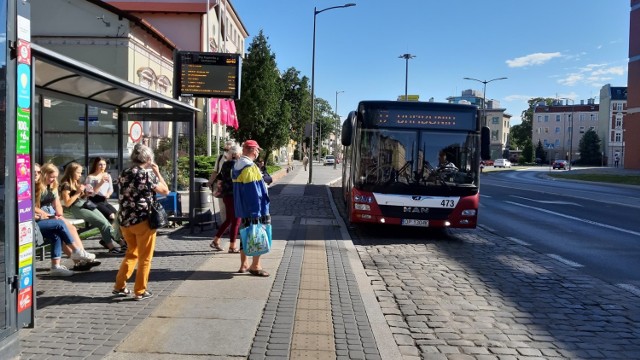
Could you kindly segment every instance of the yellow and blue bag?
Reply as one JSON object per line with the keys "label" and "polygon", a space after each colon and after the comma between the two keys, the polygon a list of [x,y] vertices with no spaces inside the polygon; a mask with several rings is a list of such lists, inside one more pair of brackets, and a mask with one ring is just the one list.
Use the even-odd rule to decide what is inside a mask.
{"label": "yellow and blue bag", "polygon": [[258,256],[269,252],[272,245],[272,225],[269,223],[263,223],[259,221],[252,221],[251,224],[245,227],[241,228],[239,232],[240,234],[242,245],[242,249],[247,256]]}

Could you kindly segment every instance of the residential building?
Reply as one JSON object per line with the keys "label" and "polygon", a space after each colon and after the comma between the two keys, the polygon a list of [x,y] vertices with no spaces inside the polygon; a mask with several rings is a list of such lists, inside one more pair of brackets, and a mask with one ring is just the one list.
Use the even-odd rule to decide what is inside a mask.
{"label": "residential building", "polygon": [[597,131],[598,125],[599,105],[595,103],[594,99],[589,99],[585,105],[583,100],[578,104],[573,104],[563,103],[560,99],[550,106],[544,105],[539,105],[534,107],[534,111],[532,125],[532,143],[535,148],[540,141],[547,152],[547,160],[561,159],[573,161],[579,159],[579,142],[586,131],[591,130]]}
{"label": "residential building", "polygon": [[[135,1],[105,0],[105,2],[142,19],[174,42],[178,50],[233,53],[237,53],[244,57],[245,51],[245,41],[249,35],[247,30],[233,6],[230,0],[181,0],[139,0]],[[206,112],[205,99],[196,99],[195,106],[203,110],[196,124],[197,133],[205,133],[206,127],[203,119],[217,116]],[[214,136],[227,137],[226,126],[214,126]]]}
{"label": "residential building", "polygon": [[604,165],[611,166],[615,166],[615,158],[619,160],[618,165],[624,168],[625,136],[624,126],[627,108],[627,87],[613,87],[608,84],[601,88],[600,93],[600,100],[598,134],[602,142],[602,150],[604,154]]}
{"label": "residential building", "polygon": [[486,107],[483,112],[483,107],[484,95],[482,91],[469,89],[461,92],[461,96],[451,96],[446,99],[450,103],[459,103],[463,102],[478,106],[481,112],[480,116],[486,117],[486,121],[480,120],[490,128],[491,138],[491,159],[497,159],[505,157],[509,157],[507,150],[509,149],[509,141],[510,121],[511,115],[505,112],[506,108],[500,108],[499,101],[491,99],[486,99]]}
{"label": "residential building", "polygon": [[630,12],[629,51],[628,78],[627,84],[628,88],[627,99],[627,112],[623,126],[623,130],[625,130],[625,145],[624,160],[625,168],[634,169],[640,169],[640,0],[630,0],[631,7]]}

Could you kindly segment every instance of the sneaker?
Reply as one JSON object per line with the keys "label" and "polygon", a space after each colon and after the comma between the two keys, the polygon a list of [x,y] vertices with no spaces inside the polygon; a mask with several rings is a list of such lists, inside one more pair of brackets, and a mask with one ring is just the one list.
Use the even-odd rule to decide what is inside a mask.
{"label": "sneaker", "polygon": [[149,291],[145,291],[144,293],[139,295],[135,295],[134,299],[135,301],[139,301],[147,299],[153,297],[153,294]]}
{"label": "sneaker", "polygon": [[121,256],[125,254],[122,250],[119,249],[114,247],[115,248],[110,249],[107,253],[108,255]]}
{"label": "sneaker", "polygon": [[126,288],[122,288],[124,289],[116,290],[112,290],[112,293],[113,295],[125,297],[131,294],[131,290]]}
{"label": "sneaker", "polygon": [[53,265],[50,271],[50,276],[53,276],[66,277],[74,275],[74,272],[68,269],[63,265]]}
{"label": "sneaker", "polygon": [[71,255],[71,259],[75,261],[92,261],[96,258],[95,254],[88,253],[86,250],[76,250],[78,251],[74,251]]}
{"label": "sneaker", "polygon": [[99,261],[94,261],[81,261],[75,264],[72,269],[74,271],[87,271],[91,269],[93,267],[98,266],[102,263]]}

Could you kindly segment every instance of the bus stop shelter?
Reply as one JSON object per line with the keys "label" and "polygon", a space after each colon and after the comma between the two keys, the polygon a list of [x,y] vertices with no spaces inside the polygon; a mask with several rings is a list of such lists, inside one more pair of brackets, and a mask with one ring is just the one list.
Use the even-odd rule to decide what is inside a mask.
{"label": "bus stop shelter", "polygon": [[[187,129],[189,164],[189,215],[180,220],[188,220],[192,230],[194,226],[196,197],[198,196],[194,178],[195,160],[195,125],[197,108],[185,103],[132,83],[107,73],[91,65],[76,60],[35,44],[31,44],[35,92],[67,97],[93,104],[103,104],[117,109],[117,136],[118,140],[117,155],[118,169],[122,170],[125,162],[123,151],[128,131],[127,124],[131,121],[154,121],[170,123],[172,127],[173,142],[172,157],[172,178],[169,186],[171,191],[178,192],[178,124],[183,123],[182,130]],[[89,144],[90,133],[84,131],[85,144]],[[154,102],[158,107],[149,108],[141,105]],[[90,156],[88,146],[84,150],[86,160]],[[86,114],[87,123],[90,115]]]}

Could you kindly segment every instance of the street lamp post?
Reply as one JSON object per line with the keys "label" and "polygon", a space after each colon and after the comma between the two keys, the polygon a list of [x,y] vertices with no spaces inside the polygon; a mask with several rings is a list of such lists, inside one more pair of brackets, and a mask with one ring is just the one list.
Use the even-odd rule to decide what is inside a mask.
{"label": "street lamp post", "polygon": [[575,108],[575,102],[573,99],[567,98],[560,98],[563,100],[570,101],[572,102],[571,109],[570,121],[569,134],[569,148],[570,146],[568,160],[569,163],[568,170],[571,170],[572,166],[572,155],[573,133],[574,116]]}
{"label": "street lamp post", "polygon": [[483,83],[484,87],[483,88],[483,102],[482,106],[483,112],[483,121],[482,126],[487,126],[486,115],[486,85],[491,82],[500,80],[504,80],[508,78],[506,77],[494,78],[495,79],[487,80],[480,80],[475,78],[465,77],[463,78],[466,80],[478,81],[477,82]]}
{"label": "street lamp post", "polygon": [[309,175],[308,184],[312,184],[312,174],[313,152],[314,137],[315,119],[315,98],[314,94],[315,72],[315,59],[316,37],[316,18],[319,13],[333,9],[351,7],[357,5],[354,3],[348,3],[343,5],[330,7],[320,10],[314,7],[313,39],[312,52],[312,62],[311,85],[311,129],[310,150],[309,159],[310,157],[309,168]]}
{"label": "street lamp post", "polygon": [[334,169],[338,168],[337,167],[338,151],[338,135],[340,127],[340,117],[338,113],[338,94],[343,93],[345,92],[343,91],[336,91],[335,98],[335,111],[337,118],[337,124],[335,132],[334,145]]}
{"label": "street lamp post", "polygon": [[405,70],[405,94],[404,101],[408,101],[408,64],[409,60],[415,58],[415,55],[409,54],[410,53],[406,53],[399,56],[399,58],[401,58],[405,59],[406,63]]}

